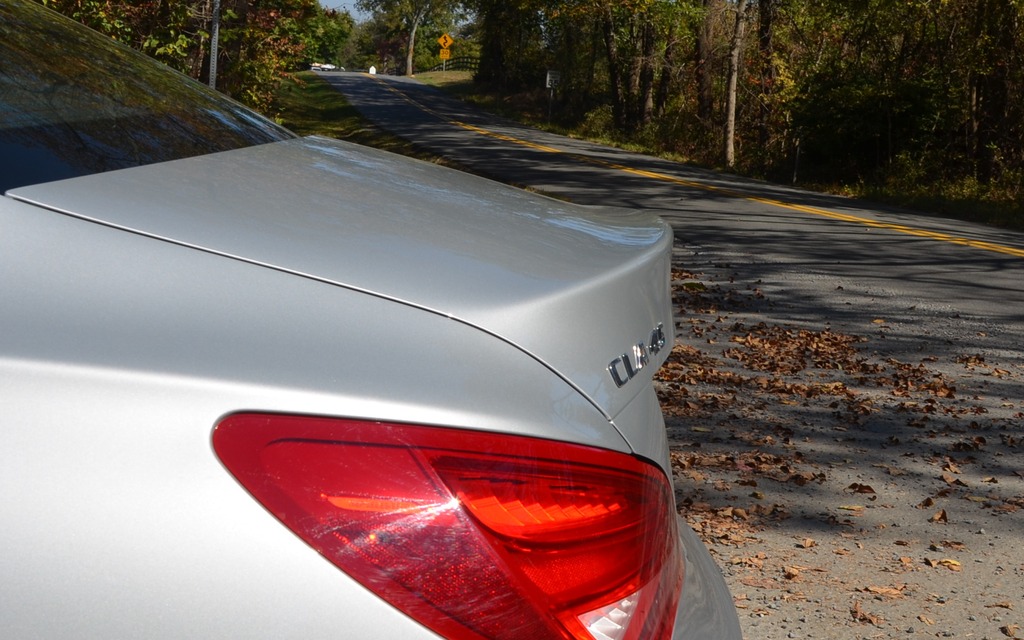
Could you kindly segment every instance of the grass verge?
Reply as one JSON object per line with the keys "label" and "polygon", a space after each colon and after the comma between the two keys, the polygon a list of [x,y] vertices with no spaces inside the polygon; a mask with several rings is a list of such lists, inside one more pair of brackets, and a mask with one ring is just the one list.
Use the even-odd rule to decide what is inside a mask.
{"label": "grass verge", "polygon": [[300,136],[317,135],[344,140],[440,164],[447,164],[439,156],[423,151],[402,138],[393,135],[375,126],[363,117],[356,108],[349,104],[342,94],[313,72],[306,71],[296,73],[282,83],[277,95],[278,122]]}

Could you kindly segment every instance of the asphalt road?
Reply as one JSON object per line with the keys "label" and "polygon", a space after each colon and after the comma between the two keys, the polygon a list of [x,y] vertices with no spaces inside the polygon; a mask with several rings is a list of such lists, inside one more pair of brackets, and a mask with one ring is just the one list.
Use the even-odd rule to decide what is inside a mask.
{"label": "asphalt road", "polygon": [[[675,265],[698,283],[699,299],[685,302],[677,337],[709,368],[731,369],[728,384],[700,377],[689,392],[724,403],[720,411],[669,418],[670,435],[681,465],[677,473],[696,481],[696,500],[708,516],[705,532],[737,598],[746,638],[1024,638],[1024,263],[1024,234],[1016,233],[758,182],[541,132],[479,112],[412,79],[325,72],[325,77],[375,124],[475,172],[582,204],[654,210],[671,223],[676,233]],[[849,372],[808,370],[785,383],[849,389],[842,399],[770,395],[751,383],[759,373],[742,370],[725,351],[745,336],[735,326],[781,329],[773,337],[803,329],[857,337],[864,360],[880,373],[858,379]],[[919,377],[917,389],[892,389],[887,380],[911,370]],[[780,481],[778,468],[799,469],[813,482]],[[748,519],[747,513],[765,512],[763,505],[776,505],[785,518]],[[925,388],[929,378],[957,391],[946,395]],[[840,414],[839,401],[862,408],[862,415]],[[719,540],[714,535],[734,524],[743,531]],[[720,517],[742,506],[743,516]]]}
{"label": "asphalt road", "polygon": [[497,180],[531,188],[581,204],[639,208],[657,211],[677,229],[677,242],[698,252],[731,256],[756,264],[761,281],[770,282],[778,273],[831,276],[849,283],[843,296],[794,289],[776,296],[776,302],[790,302],[797,317],[823,314],[832,319],[845,316],[849,302],[855,303],[860,314],[876,297],[903,301],[903,307],[972,319],[1007,333],[1009,347],[1020,345],[1024,323],[1024,234],[872,206],[856,200],[823,195],[749,180],[538,131],[482,113],[434,89],[407,78],[349,73],[322,74],[373,122],[419,146]]}

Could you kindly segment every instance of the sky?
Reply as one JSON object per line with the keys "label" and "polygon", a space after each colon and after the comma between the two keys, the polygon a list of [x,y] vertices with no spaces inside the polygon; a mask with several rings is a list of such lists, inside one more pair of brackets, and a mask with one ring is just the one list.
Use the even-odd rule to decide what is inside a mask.
{"label": "sky", "polygon": [[357,21],[363,21],[369,16],[356,8],[356,0],[322,0],[321,2],[322,6],[335,9],[341,11],[347,10]]}

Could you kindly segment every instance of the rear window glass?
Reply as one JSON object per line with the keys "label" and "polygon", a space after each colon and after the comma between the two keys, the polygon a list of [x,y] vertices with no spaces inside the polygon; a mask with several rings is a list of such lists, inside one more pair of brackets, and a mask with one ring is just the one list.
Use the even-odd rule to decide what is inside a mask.
{"label": "rear window glass", "polygon": [[0,2],[0,193],[20,186],[245,147],[295,137],[291,133],[228,98],[143,55],[35,3],[16,0]]}

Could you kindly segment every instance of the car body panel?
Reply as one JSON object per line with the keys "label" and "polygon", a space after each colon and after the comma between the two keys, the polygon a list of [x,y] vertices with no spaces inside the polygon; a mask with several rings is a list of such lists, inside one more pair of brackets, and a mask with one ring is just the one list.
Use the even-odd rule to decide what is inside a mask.
{"label": "car body panel", "polygon": [[[8,358],[168,375],[227,383],[236,382],[320,395],[329,404],[306,402],[304,413],[320,413],[513,432],[558,439],[591,441],[609,449],[628,450],[621,437],[598,411],[566,383],[523,352],[465,324],[386,299],[38,209],[8,200],[0,200],[0,244],[4,258],[3,285],[5,304],[0,306],[0,354]],[[298,410],[269,402],[263,408],[227,405],[220,411],[247,409]],[[564,407],[560,420],[551,413]]]}
{"label": "car body panel", "polygon": [[[647,341],[655,325],[671,326],[667,249],[673,241],[668,227],[652,215],[634,212],[592,210],[538,197],[484,179],[341,142],[318,138],[306,138],[21,188],[8,192],[9,196],[69,214],[405,302],[477,326],[533,354],[581,389],[609,418],[617,414],[640,389],[640,381],[618,388],[606,368],[639,341]],[[650,372],[658,368],[668,350],[652,357]],[[579,350],[578,344],[595,345],[593,349]]]}
{"label": "car body panel", "polygon": [[[435,635],[404,617],[325,561],[277,522],[223,469],[209,446],[210,430],[225,414],[242,410],[313,414],[435,424],[597,443],[608,449],[630,450],[611,424],[574,389],[526,354],[470,326],[402,304],[0,199],[0,250],[5,304],[0,306],[0,411],[4,417],[5,446],[0,451],[2,569],[10,578],[0,589],[0,635],[7,637],[290,637],[327,637],[326,628],[366,638],[429,638]],[[287,344],[266,337],[291,335]]]}
{"label": "car body panel", "polygon": [[[0,636],[7,638],[214,638],[351,637],[427,639],[435,636],[376,597],[303,544],[250,497],[221,466],[209,446],[210,417],[228,405],[326,408],[313,394],[269,392],[265,386],[213,383],[173,376],[2,359],[0,365],[5,444],[0,451],[0,485],[3,489],[0,568],[6,577],[0,589]],[[39,397],[39,388],[54,389],[60,397]]]}
{"label": "car body panel", "polygon": [[[222,466],[211,437],[226,416],[246,412],[359,420],[368,429],[393,423],[502,434],[485,442],[515,442],[527,462],[539,451],[568,451],[540,440],[579,444],[596,455],[627,454],[668,497],[672,476],[664,427],[651,376],[669,353],[673,330],[669,276],[672,233],[650,214],[577,207],[424,163],[324,138],[296,138],[255,113],[33,3],[17,0],[0,6],[0,30],[16,28],[18,37],[0,38],[0,60],[26,59],[0,90],[3,195],[0,201],[0,396],[4,443],[0,450],[0,571],[0,638],[59,637],[438,638],[405,608],[399,609],[321,555]],[[713,559],[680,520],[687,567],[672,640],[739,640],[735,610]],[[53,64],[40,42],[68,45],[73,64]],[[670,603],[631,632],[673,620]],[[647,512],[672,528],[667,496]],[[287,463],[305,489],[308,469],[299,457]],[[658,567],[666,585],[678,576],[670,568],[639,563]],[[398,437],[379,446],[408,448]]]}
{"label": "car body panel", "polygon": [[686,571],[680,604],[677,610],[673,640],[741,640],[743,636],[732,598],[724,581],[720,570],[702,542],[684,519],[680,518],[679,525],[681,543],[685,558]]}

